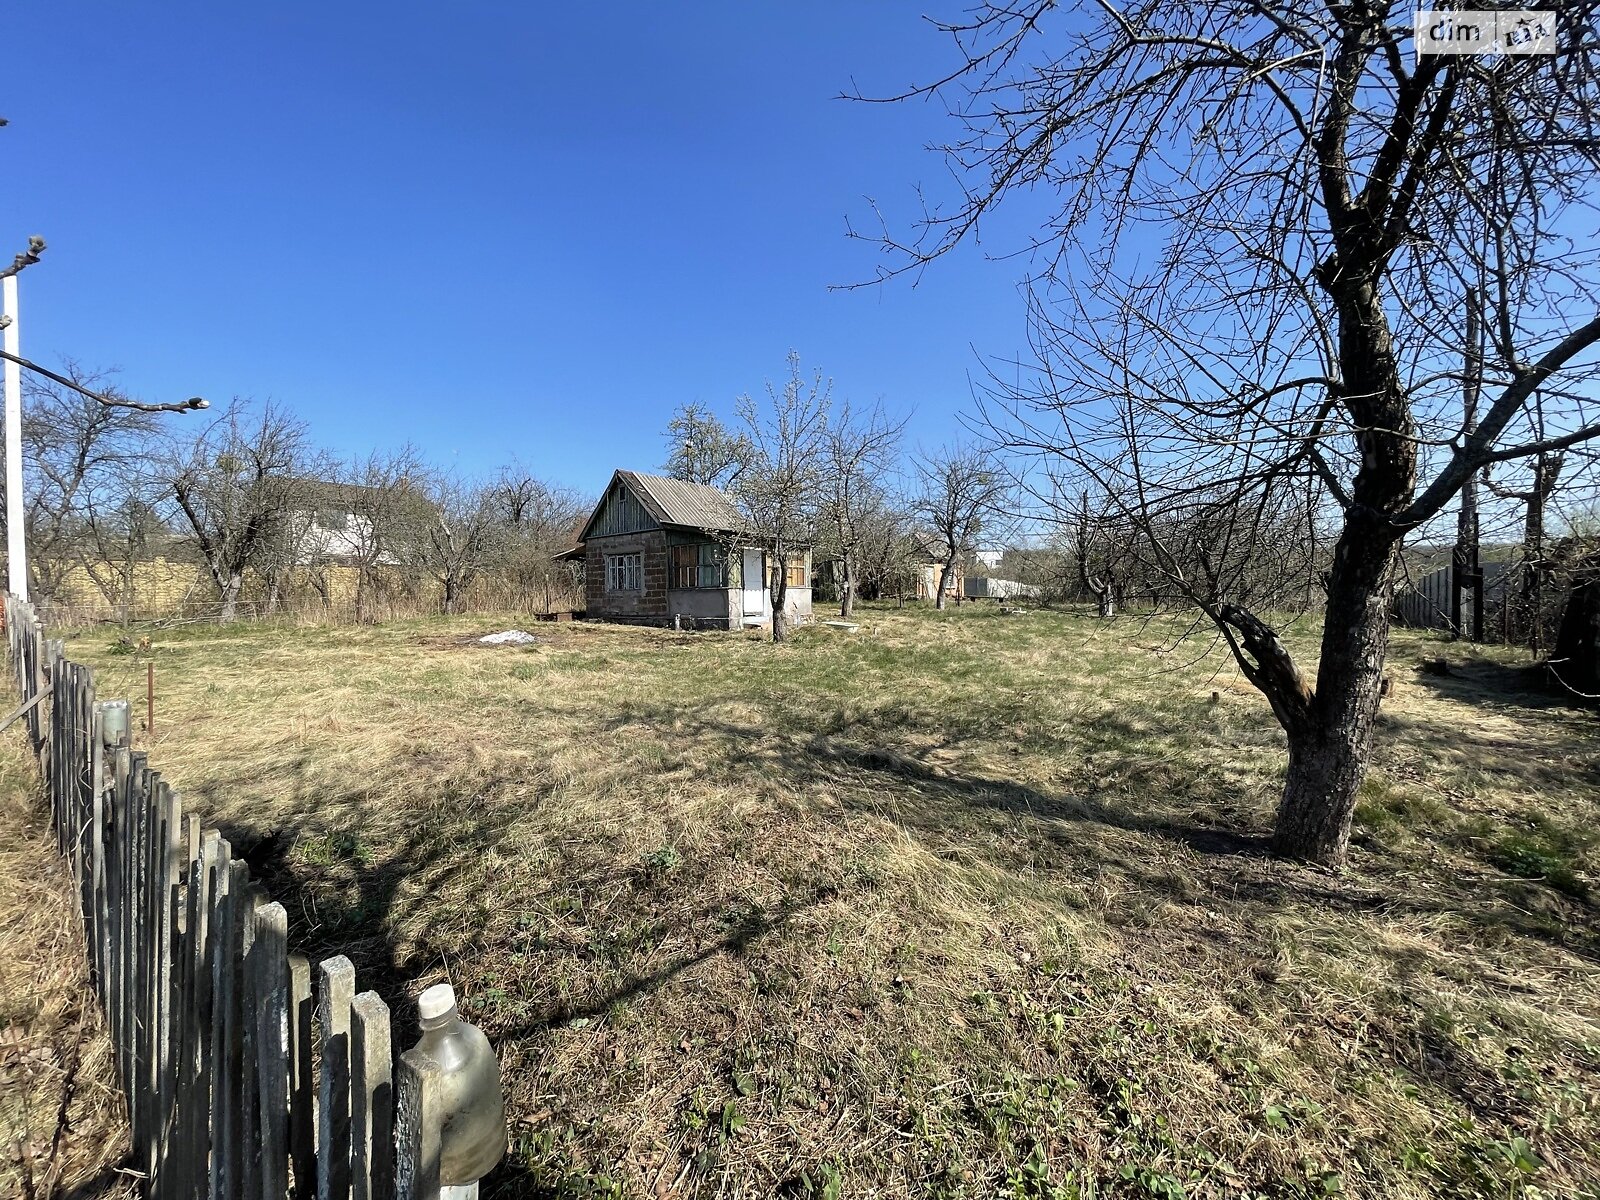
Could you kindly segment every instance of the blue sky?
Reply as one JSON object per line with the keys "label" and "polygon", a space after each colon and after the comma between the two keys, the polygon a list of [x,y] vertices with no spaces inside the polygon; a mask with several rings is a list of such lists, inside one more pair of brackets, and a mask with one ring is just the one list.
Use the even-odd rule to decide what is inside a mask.
{"label": "blue sky", "polygon": [[869,224],[868,195],[905,222],[917,212],[913,185],[943,180],[943,162],[924,145],[954,131],[938,105],[863,105],[834,98],[843,90],[891,91],[949,69],[952,47],[908,4],[510,5],[152,3],[51,2],[10,6],[0,190],[4,258],[38,232],[51,248],[23,278],[23,353],[42,362],[121,367],[121,385],[148,399],[270,397],[303,415],[320,444],[345,455],[412,441],[438,463],[484,472],[514,457],[540,475],[593,491],[613,466],[654,467],[662,458],[660,431],[676,405],[697,400],[729,415],[734,397],[780,375],[791,346],[834,379],[837,394],[915,412],[909,438],[927,446],[954,436],[979,355],[1015,355],[1023,344],[1022,265],[964,249],[922,278],[846,293],[829,287],[872,277],[878,251],[845,237],[846,217]]}

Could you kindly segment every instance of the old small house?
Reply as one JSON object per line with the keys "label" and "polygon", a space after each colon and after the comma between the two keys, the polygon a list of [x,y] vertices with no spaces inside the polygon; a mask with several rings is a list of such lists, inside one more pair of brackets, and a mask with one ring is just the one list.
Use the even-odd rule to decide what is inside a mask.
{"label": "old small house", "polygon": [[[743,524],[734,502],[719,488],[618,469],[579,535],[579,544],[560,558],[582,563],[588,617],[648,624],[682,624],[687,627],[729,629],[770,624],[771,609],[767,578],[772,551],[739,534]],[[788,557],[786,608],[793,623],[809,621],[812,611],[810,555],[808,550]]]}
{"label": "old small house", "polygon": [[[910,554],[916,599],[934,601],[937,597],[944,566],[945,546],[931,536],[913,537]],[[965,579],[964,562],[965,555],[960,555],[957,560],[946,589],[947,600],[963,596]]]}

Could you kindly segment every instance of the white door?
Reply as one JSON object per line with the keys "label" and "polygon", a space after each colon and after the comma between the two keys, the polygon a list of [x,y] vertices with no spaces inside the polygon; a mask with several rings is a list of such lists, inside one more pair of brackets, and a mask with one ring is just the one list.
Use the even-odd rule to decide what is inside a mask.
{"label": "white door", "polygon": [[759,625],[765,622],[768,602],[768,595],[763,570],[763,553],[758,549],[746,548],[743,552],[742,568],[743,606],[743,623],[747,625]]}

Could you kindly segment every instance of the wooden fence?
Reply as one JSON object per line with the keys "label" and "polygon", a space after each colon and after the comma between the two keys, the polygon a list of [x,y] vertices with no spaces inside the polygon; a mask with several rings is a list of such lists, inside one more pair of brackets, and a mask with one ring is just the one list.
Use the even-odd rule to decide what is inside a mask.
{"label": "wooden fence", "polygon": [[356,992],[355,971],[344,955],[313,964],[289,951],[286,909],[269,899],[224,838],[184,813],[179,794],[116,731],[130,726],[110,705],[96,702],[93,671],[64,657],[61,641],[46,640],[32,607],[7,594],[4,621],[28,735],[45,783],[59,851],[69,861],[76,887],[94,984],[114,1045],[132,1136],[131,1164],[145,1176],[146,1197],[233,1200],[431,1200],[439,1193],[441,1071],[416,1049],[394,1058],[389,1009],[374,991]]}

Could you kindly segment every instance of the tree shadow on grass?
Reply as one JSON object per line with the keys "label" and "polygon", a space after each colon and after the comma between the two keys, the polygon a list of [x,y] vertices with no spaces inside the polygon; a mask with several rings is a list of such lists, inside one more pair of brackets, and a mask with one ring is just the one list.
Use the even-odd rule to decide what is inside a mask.
{"label": "tree shadow on grass", "polygon": [[514,812],[505,806],[478,806],[467,820],[450,820],[447,837],[440,828],[441,809],[418,811],[411,819],[386,822],[381,846],[362,823],[371,816],[366,796],[358,792],[332,794],[311,783],[308,757],[302,756],[255,780],[254,785],[277,799],[270,813],[254,818],[227,803],[224,784],[208,783],[188,792],[217,815],[204,824],[216,827],[267,894],[284,905],[290,921],[290,949],[307,956],[313,964],[330,955],[344,954],[357,969],[357,990],[376,990],[397,1017],[409,1007],[407,990],[418,953],[401,957],[394,934],[404,885],[413,878],[426,880],[499,846],[512,822],[538,806],[536,801]]}
{"label": "tree shadow on grass", "polygon": [[[1213,903],[1281,911],[1300,904],[1345,913],[1406,913],[1460,918],[1492,939],[1511,932],[1600,963],[1600,933],[1584,922],[1544,920],[1495,897],[1486,902],[1452,874],[1440,875],[1431,891],[1389,880],[1389,871],[1342,875],[1272,859],[1266,833],[1210,817],[1230,810],[1234,785],[1219,774],[1208,780],[1203,769],[1159,761],[1141,765],[1142,795],[1120,803],[1076,792],[1046,791],[1020,782],[936,765],[902,748],[862,743],[861,732],[876,742],[883,732],[835,724],[841,736],[796,735],[732,721],[713,712],[674,707],[655,716],[683,739],[708,738],[738,745],[750,768],[784,779],[791,790],[838,784],[841,771],[860,776],[855,786],[830,788],[847,810],[892,821],[939,857],[977,860],[998,871],[1033,876],[1044,859],[1047,869],[1092,880],[1112,871],[1142,893],[1190,903],[1203,894]],[[1571,782],[1571,769],[1546,763],[1547,783]],[[1432,728],[1428,735],[1461,747],[1462,731]],[[1162,796],[1183,795],[1185,804],[1162,803]],[[871,781],[893,779],[894,787]],[[910,726],[902,725],[901,745]]]}
{"label": "tree shadow on grass", "polygon": [[[683,954],[653,971],[633,975],[618,985],[582,1000],[558,1003],[536,1019],[514,1026],[498,1028],[496,1033],[509,1038],[519,1038],[542,1033],[554,1027],[578,1020],[592,1020],[606,1016],[619,1006],[650,995],[697,966],[719,955],[744,958],[756,942],[770,935],[781,933],[796,915],[825,903],[833,897],[830,889],[820,888],[807,895],[786,895],[771,913],[759,909],[739,917],[723,936],[706,943],[690,953]],[[701,919],[691,918],[681,923],[686,928],[700,925]],[[712,910],[703,908],[698,918],[708,917]]]}
{"label": "tree shadow on grass", "polygon": [[1420,666],[1415,675],[1415,684],[1440,696],[1468,704],[1496,703],[1534,711],[1567,710],[1574,715],[1593,715],[1583,698],[1562,687],[1543,664],[1508,664],[1481,657],[1471,657],[1463,661],[1443,663],[1443,671],[1434,666]]}

